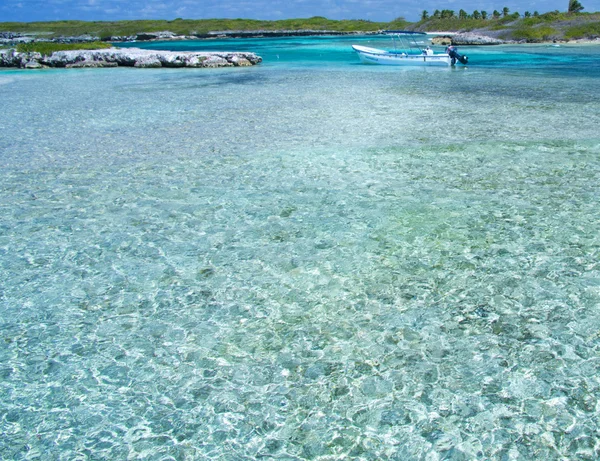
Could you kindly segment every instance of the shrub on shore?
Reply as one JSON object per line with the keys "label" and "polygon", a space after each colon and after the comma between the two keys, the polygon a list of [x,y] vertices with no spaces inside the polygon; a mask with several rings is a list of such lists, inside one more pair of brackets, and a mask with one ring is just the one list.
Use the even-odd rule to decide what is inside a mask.
{"label": "shrub on shore", "polygon": [[564,35],[566,39],[580,39],[590,37],[600,37],[600,22],[594,22],[596,23],[591,23],[576,25],[567,28]]}
{"label": "shrub on shore", "polygon": [[64,43],[42,42],[35,42],[20,44],[17,45],[16,50],[19,52],[38,52],[44,55],[50,55],[54,52],[58,51],[77,50],[94,50],[108,48],[112,46],[111,44],[97,41],[98,42],[78,43]]}
{"label": "shrub on shore", "polygon": [[365,20],[332,20],[317,16],[310,18],[288,19],[275,21],[244,19],[213,19],[193,20],[189,19],[161,20],[101,21],[61,21],[22,23],[12,22],[0,23],[0,31],[6,31],[35,34],[41,31],[50,33],[49,37],[91,35],[107,39],[114,36],[132,36],[142,32],[150,32],[169,31],[179,35],[186,35],[205,34],[212,31],[297,30],[324,30],[349,32],[356,31],[375,31],[387,28],[392,25],[402,27],[408,24],[403,18],[398,18],[390,23],[376,22]]}
{"label": "shrub on shore", "polygon": [[511,38],[515,40],[525,40],[529,42],[539,42],[551,40],[560,36],[559,32],[555,29],[549,26],[544,25],[537,27],[525,27],[514,29],[511,33]]}

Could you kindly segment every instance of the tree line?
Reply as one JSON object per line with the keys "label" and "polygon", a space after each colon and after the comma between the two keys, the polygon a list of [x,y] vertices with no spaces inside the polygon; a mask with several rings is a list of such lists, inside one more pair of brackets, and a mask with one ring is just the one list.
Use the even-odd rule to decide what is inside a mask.
{"label": "tree line", "polygon": [[[421,20],[424,21],[430,19],[445,19],[456,18],[454,10],[447,10],[449,9],[439,10],[436,9],[432,15],[430,16],[427,10],[422,11]],[[459,19],[463,19],[487,20],[490,16],[487,11],[483,11],[476,10],[469,14],[465,10],[461,9],[458,14]],[[517,12],[510,14],[510,11],[508,7],[504,7],[501,12],[495,9],[491,14],[492,19],[508,18],[509,17],[516,19],[521,15]],[[584,8],[578,0],[569,0],[568,9],[568,13],[580,13]],[[538,11],[531,12],[525,11],[523,16],[526,18],[539,16]]]}

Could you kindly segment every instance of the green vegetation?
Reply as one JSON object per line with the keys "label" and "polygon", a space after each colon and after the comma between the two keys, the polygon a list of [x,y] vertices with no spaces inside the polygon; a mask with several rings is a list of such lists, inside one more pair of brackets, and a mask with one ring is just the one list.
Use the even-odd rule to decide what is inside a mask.
{"label": "green vegetation", "polygon": [[535,15],[532,17],[524,19],[524,24],[530,26],[543,23],[549,23],[559,21],[563,21],[575,18],[579,15],[577,15],[566,13],[562,13],[558,11],[553,11],[542,14]]}
{"label": "green vegetation", "polygon": [[567,40],[574,39],[579,39],[583,38],[596,36],[596,37],[600,36],[600,20],[599,22],[589,23],[568,27],[565,31],[564,36]]}
{"label": "green vegetation", "polygon": [[[435,31],[439,30],[448,31],[471,31],[477,29],[487,29],[496,30],[505,29],[507,25],[519,20],[519,13],[509,14],[502,16],[500,12],[497,17],[491,16],[485,11],[475,11],[470,15],[462,10],[462,14],[443,17],[432,16],[425,20],[418,22],[414,28],[421,31]],[[452,15],[455,12],[451,11]]]}
{"label": "green vegetation", "polygon": [[519,28],[512,30],[510,35],[511,39],[520,40],[525,40],[529,42],[538,42],[551,40],[556,38],[560,35],[557,30],[547,25],[545,25],[538,27],[534,28],[528,27]]}
{"label": "green vegetation", "polygon": [[584,8],[578,0],[571,0],[569,1],[568,12],[571,13],[577,13],[581,12]]}
{"label": "green vegetation", "polygon": [[430,19],[417,23],[415,29],[421,31],[439,31],[472,30],[476,28],[481,28],[486,27],[487,23],[485,20],[470,20],[468,19],[464,20],[457,17],[443,18],[439,18],[431,17]]}
{"label": "green vegetation", "polygon": [[141,32],[151,32],[170,31],[176,34],[184,35],[205,34],[212,31],[299,30],[320,30],[352,32],[357,31],[375,31],[391,26],[405,26],[409,24],[401,17],[389,23],[374,22],[363,20],[330,20],[319,16],[306,19],[290,19],[274,21],[267,21],[243,19],[214,19],[198,20],[176,19],[172,21],[160,20],[116,21],[87,22],[83,21],[65,21],[21,23],[10,22],[0,23],[0,31],[6,31],[32,34],[46,32],[51,37],[89,35],[96,36],[103,39],[113,36],[131,36]]}
{"label": "green vegetation", "polygon": [[521,16],[518,12],[512,13],[505,7],[502,11],[494,10],[491,14],[485,11],[474,11],[470,14],[464,10],[460,10],[457,16],[453,10],[436,10],[431,17],[427,11],[423,11],[420,21],[413,25],[414,29],[421,31],[445,30],[452,31],[476,31],[482,34],[490,33],[494,36],[506,40],[524,40],[530,42],[536,42],[552,40],[587,38],[595,38],[600,36],[600,13],[582,13],[577,11],[581,5],[570,4],[575,10],[571,12],[565,12],[553,11],[541,14],[536,11],[532,13],[528,11]]}
{"label": "green vegetation", "polygon": [[425,10],[422,14],[421,21],[416,24],[416,29],[422,31],[444,30],[453,31],[470,31],[478,29],[502,30],[512,23],[519,20],[521,14],[517,13],[510,14],[509,9],[505,6],[501,12],[495,9],[492,13],[482,10],[483,11],[475,10],[471,14],[461,9],[457,16],[454,10],[436,10],[431,17]]}
{"label": "green vegetation", "polygon": [[0,31],[39,35],[48,38],[67,36],[92,35],[105,41],[115,36],[128,37],[139,33],[168,31],[181,35],[201,35],[217,31],[259,31],[304,30],[346,32],[372,32],[388,29],[403,29],[421,31],[474,31],[485,35],[486,31],[505,40],[516,40],[539,41],[553,39],[594,38],[600,36],[600,13],[582,13],[583,6],[576,0],[569,0],[569,12],[553,11],[541,14],[527,11],[522,15],[505,7],[491,11],[477,10],[469,12],[462,9],[457,12],[453,10],[436,10],[431,14],[426,10],[422,12],[420,21],[412,24],[401,17],[389,22],[375,22],[364,20],[332,20],[319,16],[309,18],[272,21],[241,19],[217,19],[195,20],[178,18],[173,20],[103,21],[96,22],[70,21],[20,23],[10,22],[0,23]]}
{"label": "green vegetation", "polygon": [[110,43],[102,42],[74,43],[62,43],[40,42],[32,42],[34,43],[18,44],[16,48],[17,52],[38,52],[44,55],[50,55],[54,52],[58,51],[75,50],[93,50],[112,47]]}

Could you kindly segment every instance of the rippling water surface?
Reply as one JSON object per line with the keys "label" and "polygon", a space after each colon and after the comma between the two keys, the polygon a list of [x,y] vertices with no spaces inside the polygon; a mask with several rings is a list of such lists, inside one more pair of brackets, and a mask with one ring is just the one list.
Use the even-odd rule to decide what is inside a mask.
{"label": "rippling water surface", "polygon": [[265,61],[257,67],[224,69],[128,69],[0,71],[0,174],[0,459],[287,460],[479,460],[597,459],[600,455],[600,189],[600,46],[512,46],[460,49],[472,60],[468,68],[400,69],[360,65],[349,44],[378,44],[378,38],[274,39],[168,43],[170,49],[255,50]]}

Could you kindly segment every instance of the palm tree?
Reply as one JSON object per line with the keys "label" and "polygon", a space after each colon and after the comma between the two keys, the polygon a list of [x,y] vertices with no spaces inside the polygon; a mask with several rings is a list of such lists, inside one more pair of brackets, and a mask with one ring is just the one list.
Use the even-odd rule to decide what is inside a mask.
{"label": "palm tree", "polygon": [[478,10],[474,10],[472,15],[473,19],[477,19],[476,20],[481,18],[481,15],[479,11]]}
{"label": "palm tree", "polygon": [[568,12],[571,13],[577,13],[581,12],[584,8],[578,0],[569,0]]}
{"label": "palm tree", "polygon": [[507,17],[509,13],[509,9],[508,7],[504,7],[503,10],[503,14],[502,12],[503,17]]}
{"label": "palm tree", "polygon": [[422,13],[421,17],[421,21],[422,19],[423,21],[428,19],[429,18],[429,14],[425,9]]}
{"label": "palm tree", "polygon": [[486,20],[488,16],[488,13],[484,10],[481,11],[481,16],[483,20]]}

